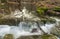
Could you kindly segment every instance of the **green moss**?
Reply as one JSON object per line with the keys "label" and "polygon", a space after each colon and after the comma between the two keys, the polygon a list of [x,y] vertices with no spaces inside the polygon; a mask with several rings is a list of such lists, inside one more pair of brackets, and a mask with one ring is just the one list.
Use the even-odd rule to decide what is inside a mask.
{"label": "green moss", "polygon": [[45,23],[44,24],[48,22],[53,23],[57,22],[55,21],[57,20],[53,19],[47,18],[49,19],[41,19],[41,22]]}
{"label": "green moss", "polygon": [[37,13],[41,15],[43,15],[48,9],[49,8],[43,7],[37,7]]}
{"label": "green moss", "polygon": [[42,35],[41,38],[44,39],[49,39],[50,35]]}
{"label": "green moss", "polygon": [[54,7],[53,10],[59,12],[60,12],[60,7]]}
{"label": "green moss", "polygon": [[14,38],[12,34],[7,34],[2,38],[5,39],[14,39]]}
{"label": "green moss", "polygon": [[57,39],[57,37],[53,35],[42,35],[41,38],[44,39]]}
{"label": "green moss", "polygon": [[44,13],[44,11],[40,9],[37,10],[38,14],[43,15]]}

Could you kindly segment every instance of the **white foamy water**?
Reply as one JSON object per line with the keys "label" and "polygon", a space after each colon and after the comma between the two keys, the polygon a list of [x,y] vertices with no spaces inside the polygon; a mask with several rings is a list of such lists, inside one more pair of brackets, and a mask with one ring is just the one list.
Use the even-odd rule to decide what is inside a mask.
{"label": "white foamy water", "polygon": [[10,27],[7,25],[0,25],[0,36],[4,36],[5,34],[9,33]]}
{"label": "white foamy water", "polygon": [[[15,38],[15,39],[21,36],[25,36],[32,35],[42,35],[44,33],[40,30],[38,29],[40,28],[38,28],[36,23],[33,23],[33,24],[29,22],[28,21],[28,25],[26,22],[20,22],[19,26],[12,26],[4,25],[0,25],[0,36],[4,36],[6,34],[13,34]],[[48,24],[50,25],[46,24],[45,26],[41,26],[42,30],[43,30],[45,31],[43,32],[50,33],[50,29],[55,25],[53,24]],[[32,32],[32,29],[36,28],[37,30],[37,32],[33,32],[32,34],[31,30]]]}
{"label": "white foamy water", "polygon": [[41,26],[42,30],[47,33],[50,34],[50,29],[54,27],[56,25],[54,24],[45,24],[45,26]]}
{"label": "white foamy water", "polygon": [[[26,26],[27,27],[27,29],[23,25],[25,25],[24,23],[23,24],[21,23],[21,27],[20,27],[20,25],[19,26],[8,26],[8,25],[0,25],[0,36],[4,36],[5,34],[13,34],[15,38],[18,38],[19,36],[36,35],[40,34],[41,35],[41,32],[37,32],[37,33],[31,33],[31,31],[27,31],[29,29],[28,26]],[[34,28],[31,26],[32,28]],[[20,28],[22,28],[20,29]],[[27,25],[27,24],[26,25]],[[31,29],[31,28],[30,29]]]}

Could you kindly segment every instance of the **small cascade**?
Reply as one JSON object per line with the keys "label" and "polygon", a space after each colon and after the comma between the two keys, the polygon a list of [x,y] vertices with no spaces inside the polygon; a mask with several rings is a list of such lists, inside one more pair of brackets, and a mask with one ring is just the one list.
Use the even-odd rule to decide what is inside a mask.
{"label": "small cascade", "polygon": [[[42,35],[44,33],[36,26],[38,26],[34,21],[33,23],[31,22],[26,23],[28,22],[20,22],[18,26],[12,26],[4,25],[0,25],[0,36],[4,36],[6,34],[13,34],[15,39],[21,36],[25,36],[34,35]],[[41,26],[42,30],[45,32],[50,34],[50,29],[55,25],[53,24],[49,24],[51,25],[46,24],[46,26]],[[35,32],[34,30],[35,28]],[[32,32],[32,30],[33,30],[33,31]],[[4,33],[4,34],[3,35],[3,33]],[[27,33],[27,34],[26,35],[26,33]]]}
{"label": "small cascade", "polygon": [[41,27],[43,31],[49,34],[50,34],[51,27],[52,28],[56,25],[54,24],[45,24],[45,27],[44,25],[42,26]]}
{"label": "small cascade", "polygon": [[[27,11],[25,7],[21,10],[23,11],[16,10],[13,15],[14,17],[19,18],[23,18],[23,21],[19,23],[18,25],[14,26],[4,25],[0,25],[0,36],[2,36],[2,37],[6,34],[13,34],[15,39],[21,36],[25,36],[34,35],[40,35],[45,34],[41,31],[43,30],[44,32],[50,34],[50,32],[51,28],[55,26],[56,25],[51,23],[49,24],[46,23],[44,27],[44,25],[40,25],[40,21],[38,25],[37,23],[35,22],[30,22],[32,21],[25,22],[24,20],[26,19],[24,18],[36,21],[39,21],[41,19],[31,14],[33,13],[29,12],[28,13],[28,9]],[[38,26],[39,25],[42,30],[40,30]]]}

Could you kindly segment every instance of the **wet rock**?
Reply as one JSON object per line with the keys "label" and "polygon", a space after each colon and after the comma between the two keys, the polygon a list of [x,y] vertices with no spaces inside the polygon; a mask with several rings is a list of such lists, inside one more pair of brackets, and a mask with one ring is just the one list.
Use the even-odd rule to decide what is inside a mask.
{"label": "wet rock", "polygon": [[33,28],[31,32],[33,32],[31,33],[38,32],[36,28],[34,28],[34,30]]}

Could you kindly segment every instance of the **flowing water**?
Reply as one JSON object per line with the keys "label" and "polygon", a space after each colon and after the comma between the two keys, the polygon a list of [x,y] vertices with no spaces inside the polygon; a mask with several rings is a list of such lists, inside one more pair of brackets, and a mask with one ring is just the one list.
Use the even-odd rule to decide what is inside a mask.
{"label": "flowing water", "polygon": [[[14,39],[18,38],[18,37],[22,36],[35,35],[42,35],[43,34],[42,29],[44,32],[50,34],[51,28],[53,28],[57,23],[58,25],[58,21],[60,21],[60,19],[58,20],[57,18],[53,18],[56,20],[56,24],[54,23],[55,24],[49,23],[50,24],[46,23],[45,25],[40,25],[39,23],[39,27],[40,26],[42,30],[41,30],[38,28],[38,24],[35,22],[25,22],[24,19],[25,21],[24,17],[28,18],[26,19],[31,19],[36,21],[37,20],[41,20],[37,17],[32,15],[30,11],[30,13],[24,8],[22,11],[16,10],[13,15],[14,16],[17,18],[23,17],[23,21],[18,24],[19,25],[14,26],[4,25],[0,25],[0,36],[2,36],[2,37],[6,34],[13,34],[14,35]],[[33,32],[32,31],[33,29],[37,30]],[[52,18],[52,17],[51,16],[51,18]]]}

